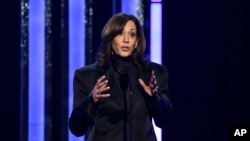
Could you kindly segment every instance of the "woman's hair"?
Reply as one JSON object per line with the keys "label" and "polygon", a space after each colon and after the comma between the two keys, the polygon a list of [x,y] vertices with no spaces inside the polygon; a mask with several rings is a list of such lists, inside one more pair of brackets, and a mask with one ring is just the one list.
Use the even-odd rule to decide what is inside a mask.
{"label": "woman's hair", "polygon": [[144,52],[146,47],[146,43],[143,31],[139,21],[138,20],[135,16],[121,13],[118,13],[109,19],[102,31],[101,38],[101,44],[98,51],[97,56],[97,61],[98,67],[103,68],[107,68],[110,64],[112,48],[112,42],[116,35],[117,35],[122,32],[127,22],[130,20],[134,22],[136,26],[136,30],[137,40],[138,40],[137,45],[132,54],[133,62],[136,66],[137,68],[141,70],[145,68],[148,64],[148,62],[144,57]]}

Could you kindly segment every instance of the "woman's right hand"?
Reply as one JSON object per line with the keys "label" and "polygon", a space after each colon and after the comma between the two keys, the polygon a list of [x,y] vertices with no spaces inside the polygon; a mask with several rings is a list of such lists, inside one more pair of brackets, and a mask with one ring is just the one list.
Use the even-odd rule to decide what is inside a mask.
{"label": "woman's right hand", "polygon": [[92,96],[95,103],[99,100],[99,99],[108,97],[111,95],[109,94],[102,94],[102,92],[104,92],[110,89],[110,87],[106,85],[108,84],[108,80],[105,79],[105,76],[103,76],[99,78],[96,83],[93,89],[92,90]]}

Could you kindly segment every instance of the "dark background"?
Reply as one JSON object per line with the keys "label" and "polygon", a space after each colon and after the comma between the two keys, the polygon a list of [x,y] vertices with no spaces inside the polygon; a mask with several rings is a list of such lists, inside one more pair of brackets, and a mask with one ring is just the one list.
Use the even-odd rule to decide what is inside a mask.
{"label": "dark background", "polygon": [[193,0],[176,0],[174,1],[164,1],[164,16],[163,45],[164,49],[163,53],[164,59],[163,63],[167,65],[169,72],[169,85],[175,112],[175,120],[173,125],[166,134],[172,136],[172,140],[179,141],[228,141],[229,133],[229,127],[235,124],[250,122],[250,106],[249,102],[250,86],[250,60],[248,48],[250,47],[249,41],[248,18],[250,17],[247,3],[239,0],[230,0],[226,1],[220,0],[215,1]]}
{"label": "dark background", "polygon": [[[163,64],[167,66],[169,73],[169,88],[175,112],[175,119],[171,124],[169,129],[164,130],[164,140],[177,141],[227,141],[229,136],[229,127],[234,124],[250,122],[249,98],[250,90],[250,68],[250,59],[248,49],[250,47],[249,40],[249,6],[246,1],[234,0],[163,0]],[[1,56],[1,117],[0,123],[2,131],[0,138],[16,141],[19,140],[20,126],[20,23],[20,1],[14,0],[9,1],[2,1],[1,12],[1,31]],[[100,35],[100,30],[95,34]]]}
{"label": "dark background", "polygon": [[21,26],[20,19],[20,1],[16,0],[12,0],[8,1],[1,1],[0,16],[1,19],[0,24],[0,35],[1,33],[0,39],[1,43],[0,52],[1,70],[0,68],[1,80],[1,85],[0,90],[1,98],[0,107],[1,105],[0,118],[0,127],[2,132],[0,134],[0,140],[8,140],[17,141],[19,140],[20,122],[20,72],[20,24]]}

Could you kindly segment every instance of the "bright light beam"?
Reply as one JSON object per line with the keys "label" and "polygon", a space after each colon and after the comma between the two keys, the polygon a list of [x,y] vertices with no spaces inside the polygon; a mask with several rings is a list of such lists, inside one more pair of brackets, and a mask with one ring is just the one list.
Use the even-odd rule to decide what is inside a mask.
{"label": "bright light beam", "polygon": [[28,69],[29,73],[28,80],[29,85],[28,86],[28,94],[29,96],[28,101],[28,141],[44,141],[44,124],[45,120],[44,115],[44,110],[45,88],[45,34],[45,7],[44,0],[29,0],[29,58],[29,64]]}
{"label": "bright light beam", "polygon": [[[69,87],[68,85],[69,89],[68,104],[69,102],[68,109],[69,117],[72,111],[73,107],[73,81],[74,73],[75,69],[76,69],[85,65],[85,0],[69,0],[69,83],[68,81]],[[84,137],[77,137],[73,135],[70,131],[68,131],[69,135],[68,134],[69,140],[70,141],[84,141]]]}
{"label": "bright light beam", "polygon": [[[150,23],[151,21],[150,30],[150,60],[157,63],[162,64],[162,4],[160,3],[152,3],[155,2],[161,2],[161,0],[151,0],[151,5],[150,18],[151,16]],[[162,141],[162,133],[161,129],[157,127],[153,120],[153,123],[157,138],[158,141]]]}

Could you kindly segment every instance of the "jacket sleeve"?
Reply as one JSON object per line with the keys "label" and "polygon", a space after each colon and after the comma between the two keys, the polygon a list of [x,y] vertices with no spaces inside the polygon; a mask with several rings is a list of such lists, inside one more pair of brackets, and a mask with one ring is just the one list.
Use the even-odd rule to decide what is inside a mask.
{"label": "jacket sleeve", "polygon": [[159,71],[160,70],[153,70],[155,71],[158,88],[158,92],[148,99],[148,106],[150,110],[150,112],[153,118],[156,125],[161,128],[165,128],[170,120],[173,118],[173,108],[169,97],[168,88],[168,77],[167,70],[164,66],[164,68]]}
{"label": "jacket sleeve", "polygon": [[69,128],[73,135],[74,134],[76,136],[81,136],[85,134],[93,122],[94,110],[94,104],[92,96],[89,93],[86,87],[87,83],[83,80],[86,80],[79,70],[76,70],[74,75],[73,84],[73,90],[74,94],[73,101],[73,109],[70,116],[69,121]]}

